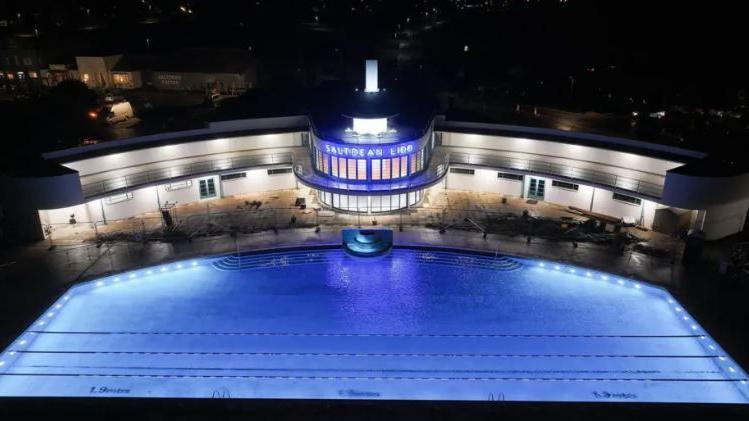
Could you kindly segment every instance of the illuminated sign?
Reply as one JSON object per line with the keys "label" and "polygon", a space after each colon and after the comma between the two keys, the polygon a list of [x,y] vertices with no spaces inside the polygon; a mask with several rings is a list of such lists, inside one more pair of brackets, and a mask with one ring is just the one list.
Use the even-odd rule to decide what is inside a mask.
{"label": "illuminated sign", "polygon": [[388,131],[386,118],[370,119],[353,118],[353,131],[358,134],[364,134],[377,135]]}
{"label": "illuminated sign", "polygon": [[388,145],[359,145],[339,144],[323,141],[317,141],[318,145],[321,151],[331,155],[352,158],[382,158],[393,157],[412,154],[418,150],[418,142],[414,141]]}

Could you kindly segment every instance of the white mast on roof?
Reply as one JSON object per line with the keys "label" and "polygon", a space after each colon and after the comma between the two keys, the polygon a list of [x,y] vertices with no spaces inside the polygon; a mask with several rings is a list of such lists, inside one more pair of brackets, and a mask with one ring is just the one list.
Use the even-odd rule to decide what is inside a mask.
{"label": "white mast on roof", "polygon": [[378,60],[366,60],[365,65],[365,93],[375,93],[379,92],[378,83]]}

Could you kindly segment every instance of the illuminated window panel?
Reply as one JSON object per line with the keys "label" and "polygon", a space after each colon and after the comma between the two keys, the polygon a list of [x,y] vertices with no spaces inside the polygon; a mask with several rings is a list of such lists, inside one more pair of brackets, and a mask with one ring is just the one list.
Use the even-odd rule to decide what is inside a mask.
{"label": "illuminated window panel", "polygon": [[338,167],[338,159],[336,156],[332,156],[331,159],[331,165],[332,171],[331,175],[335,177],[338,177],[339,173],[338,172],[339,165]]}
{"label": "illuminated window panel", "polygon": [[328,154],[322,154],[322,168],[324,173],[326,174],[330,174],[329,161],[330,158]]}
{"label": "illuminated window panel", "polygon": [[356,160],[357,164],[358,170],[358,175],[357,179],[360,180],[366,180],[367,178],[367,161],[363,159]]}
{"label": "illuminated window panel", "polygon": [[346,159],[344,158],[338,158],[339,168],[339,178],[347,178],[347,174]]}
{"label": "illuminated window panel", "polygon": [[372,180],[380,180],[381,178],[381,160],[377,159],[373,159],[372,161],[371,159],[372,173]]}
{"label": "illuminated window panel", "polygon": [[392,161],[392,178],[399,178],[400,176],[400,160],[397,158],[393,158]]}
{"label": "illuminated window panel", "polygon": [[348,178],[353,180],[357,179],[357,160],[353,159],[349,159],[347,160],[348,164]]}
{"label": "illuminated window panel", "polygon": [[401,177],[405,177],[408,176],[408,157],[403,155],[400,159],[401,172],[400,170]]}
{"label": "illuminated window panel", "polygon": [[391,160],[389,159],[383,159],[382,162],[382,179],[386,180],[392,178],[390,177],[391,171],[390,166]]}

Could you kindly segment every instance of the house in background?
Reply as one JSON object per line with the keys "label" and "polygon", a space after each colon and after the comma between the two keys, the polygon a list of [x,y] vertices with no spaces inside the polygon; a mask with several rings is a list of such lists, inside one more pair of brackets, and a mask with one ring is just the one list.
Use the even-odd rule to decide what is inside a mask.
{"label": "house in background", "polygon": [[111,55],[85,56],[76,56],[75,60],[77,65],[80,80],[92,88],[111,88],[115,86],[112,75],[112,70],[122,57],[122,54],[113,54]]}

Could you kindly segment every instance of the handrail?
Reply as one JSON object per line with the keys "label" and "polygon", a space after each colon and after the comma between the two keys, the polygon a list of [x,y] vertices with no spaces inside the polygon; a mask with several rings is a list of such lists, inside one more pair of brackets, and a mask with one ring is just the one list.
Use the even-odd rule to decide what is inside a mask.
{"label": "handrail", "polygon": [[295,162],[293,152],[285,153],[258,155],[249,155],[197,162],[146,171],[108,179],[96,181],[82,185],[84,196],[88,198],[108,193],[131,189],[158,182],[163,182],[203,174],[242,169],[258,166],[284,165],[293,165],[294,172],[299,178],[337,190],[347,190],[353,193],[405,190],[421,187],[430,184],[444,175],[450,165],[470,165],[512,170],[556,177],[607,186],[656,198],[662,197],[663,185],[595,170],[537,160],[533,160],[496,156],[487,156],[464,153],[448,152],[439,159],[436,154],[433,161],[427,169],[411,178],[397,179],[386,182],[381,181],[364,183],[333,179],[319,175],[311,168],[311,162]]}
{"label": "handrail", "polygon": [[626,177],[591,169],[580,168],[551,162],[494,156],[485,156],[463,153],[450,152],[449,157],[450,164],[480,166],[495,168],[500,168],[560,177],[567,179],[607,186],[657,198],[661,197],[664,185]]}
{"label": "handrail", "polygon": [[278,154],[254,155],[239,156],[214,160],[194,162],[186,164],[140,172],[119,177],[96,181],[82,185],[84,196],[88,198],[106,193],[135,188],[157,182],[165,182],[176,179],[202,174],[222,171],[235,170],[258,166],[265,166],[286,164],[291,165],[293,161],[292,153],[282,153]]}
{"label": "handrail", "polygon": [[311,168],[311,161],[296,162],[292,169],[302,183],[316,187],[354,194],[360,194],[386,192],[394,194],[405,191],[428,187],[439,181],[447,171],[449,166],[446,156],[435,154],[429,166],[424,170],[410,176],[395,179],[375,181],[359,181],[340,179],[320,174]]}

